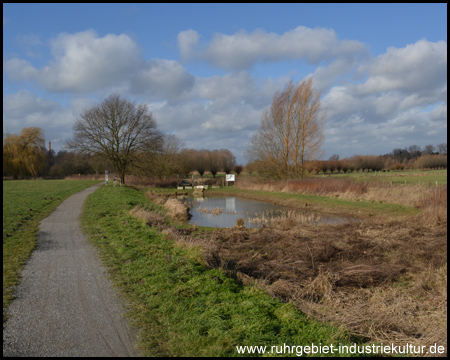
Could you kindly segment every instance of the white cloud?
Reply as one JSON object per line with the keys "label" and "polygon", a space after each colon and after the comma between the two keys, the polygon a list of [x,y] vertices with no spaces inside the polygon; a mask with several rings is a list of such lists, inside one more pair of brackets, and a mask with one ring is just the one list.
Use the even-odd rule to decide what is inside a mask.
{"label": "white cloud", "polygon": [[182,65],[175,61],[169,60],[153,59],[145,64],[139,72],[134,73],[130,80],[131,86],[130,91],[135,94],[145,94],[150,95],[156,98],[172,100],[177,99],[190,90],[194,84],[195,80],[194,76],[190,75]]}
{"label": "white cloud", "polygon": [[356,91],[361,95],[372,93],[396,90],[406,93],[431,91],[435,91],[446,85],[447,73],[447,43],[443,41],[435,42],[430,42],[426,40],[419,40],[414,44],[410,44],[403,48],[396,48],[392,47],[388,48],[386,53],[379,56],[369,64],[361,67],[360,71],[367,71],[368,77],[365,83],[357,86]]}
{"label": "white cloud", "polygon": [[29,81],[36,81],[39,74],[38,70],[33,67],[30,62],[22,59],[14,58],[4,62],[4,69],[7,74],[14,82]]}
{"label": "white cloud", "polygon": [[18,133],[24,128],[29,127],[40,127],[44,129],[46,140],[51,140],[53,145],[59,147],[64,145],[66,140],[72,136],[71,131],[73,125],[77,114],[72,107],[62,107],[57,101],[43,99],[39,97],[27,90],[22,90],[16,93],[3,95],[3,132]]}
{"label": "white cloud", "polygon": [[15,58],[5,62],[5,70],[12,79],[16,80],[35,81],[51,92],[86,92],[95,91],[101,88],[113,85],[124,80],[129,72],[142,67],[142,61],[140,57],[140,51],[136,44],[126,35],[118,35],[108,34],[100,39],[93,30],[72,34],[63,33],[51,42],[51,51],[55,59],[40,69],[36,69],[27,61]]}
{"label": "white cloud", "polygon": [[177,38],[178,42],[178,46],[180,50],[181,59],[186,61],[194,57],[199,40],[199,34],[194,30],[190,29],[190,30],[180,32]]}
{"label": "white cloud", "polygon": [[232,35],[216,34],[208,45],[201,49],[197,49],[199,40],[198,34],[192,30],[180,33],[178,37],[178,45],[183,58],[196,58],[208,61],[216,66],[231,70],[240,70],[247,69],[257,62],[277,62],[289,60],[305,60],[312,64],[317,64],[326,59],[334,58],[340,55],[366,51],[364,45],[357,41],[339,41],[333,29],[317,28],[313,29],[303,26],[298,27],[281,35],[273,33],[268,33],[264,30],[259,29],[249,33],[243,30]]}

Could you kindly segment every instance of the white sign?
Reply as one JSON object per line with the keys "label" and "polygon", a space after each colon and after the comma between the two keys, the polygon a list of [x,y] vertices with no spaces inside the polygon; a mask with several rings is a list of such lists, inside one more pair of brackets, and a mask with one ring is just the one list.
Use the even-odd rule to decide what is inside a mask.
{"label": "white sign", "polygon": [[235,175],[233,174],[226,174],[226,180],[227,182],[231,181],[235,181]]}

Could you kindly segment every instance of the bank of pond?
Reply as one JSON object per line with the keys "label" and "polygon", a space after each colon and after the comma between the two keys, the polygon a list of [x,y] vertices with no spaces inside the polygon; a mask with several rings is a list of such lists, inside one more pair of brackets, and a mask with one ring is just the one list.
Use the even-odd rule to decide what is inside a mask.
{"label": "bank of pond", "polygon": [[348,221],[348,218],[318,214],[310,212],[294,210],[293,208],[261,201],[232,196],[196,196],[192,197],[180,197],[179,200],[189,208],[190,217],[189,224],[206,227],[229,228],[239,224],[249,228],[259,228],[263,226],[268,226],[273,220],[290,219],[294,221],[315,223],[320,224],[338,224]]}

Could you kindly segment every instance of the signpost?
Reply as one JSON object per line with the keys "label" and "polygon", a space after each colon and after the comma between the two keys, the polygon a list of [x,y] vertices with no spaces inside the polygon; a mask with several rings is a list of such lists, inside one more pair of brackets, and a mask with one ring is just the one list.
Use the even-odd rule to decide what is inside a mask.
{"label": "signpost", "polygon": [[105,170],[105,185],[108,186],[108,172],[109,171]]}
{"label": "signpost", "polygon": [[233,174],[226,174],[226,182],[228,187],[228,182],[235,182],[235,175]]}

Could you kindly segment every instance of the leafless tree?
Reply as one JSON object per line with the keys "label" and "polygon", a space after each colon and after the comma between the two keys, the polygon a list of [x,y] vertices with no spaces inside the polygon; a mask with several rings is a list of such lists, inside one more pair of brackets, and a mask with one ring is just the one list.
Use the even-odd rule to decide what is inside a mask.
{"label": "leafless tree", "polygon": [[221,170],[222,165],[221,162],[221,154],[218,150],[214,150],[210,152],[208,156],[209,162],[208,168],[214,178],[220,169]]}
{"label": "leafless tree", "polygon": [[162,137],[162,142],[160,148],[156,151],[150,153],[148,152],[139,153],[139,159],[136,165],[132,167],[132,173],[138,175],[148,177],[163,179],[167,179],[186,171],[181,154],[184,145],[182,140],[174,134],[164,134]]}
{"label": "leafless tree", "polygon": [[447,154],[447,143],[441,143],[437,145],[437,149],[438,153],[442,155],[443,154]]}
{"label": "leafless tree", "polygon": [[137,104],[121,97],[114,93],[98,104],[84,111],[74,125],[74,140],[68,143],[69,147],[83,153],[101,156],[110,160],[124,184],[126,171],[131,165],[135,165],[139,154],[156,151],[161,145],[162,134],[157,129],[157,125],[155,120],[145,104]]}
{"label": "leafless tree", "polygon": [[208,170],[210,165],[209,160],[210,151],[205,149],[200,149],[202,150],[197,150],[192,154],[194,155],[193,162],[193,166],[192,170],[197,170],[201,177],[203,177],[203,174]]}
{"label": "leafless tree", "polygon": [[324,139],[325,112],[321,108],[320,93],[313,88],[311,79],[294,85],[291,80],[282,91],[275,94],[270,109],[263,114],[259,131],[253,137],[247,151],[247,159],[252,162],[263,164],[264,169],[258,169],[258,173],[267,172],[274,176],[281,178],[290,177],[298,177],[303,178],[305,171],[305,163],[312,160],[319,155],[320,148]]}
{"label": "leafless tree", "polygon": [[435,148],[434,145],[430,144],[429,145],[425,145],[424,148],[423,152],[421,153],[424,155],[429,155],[434,153],[435,152]]}
{"label": "leafless tree", "polygon": [[233,170],[236,165],[236,158],[230,150],[226,149],[222,149],[219,151],[220,155],[222,164],[222,168],[223,170],[226,174],[230,174]]}
{"label": "leafless tree", "polygon": [[242,171],[243,171],[244,167],[243,165],[236,165],[234,168],[234,172],[239,176]]}

